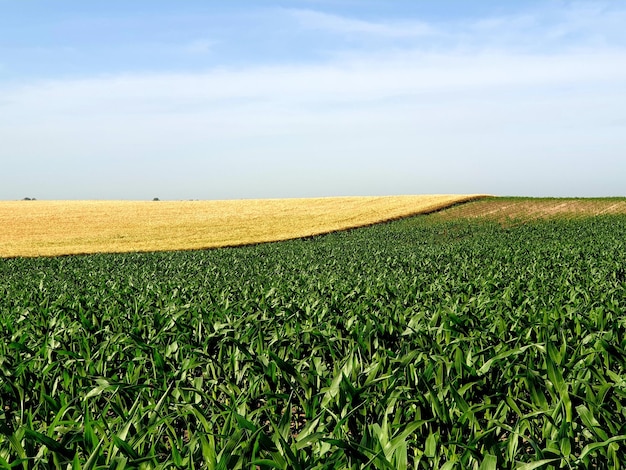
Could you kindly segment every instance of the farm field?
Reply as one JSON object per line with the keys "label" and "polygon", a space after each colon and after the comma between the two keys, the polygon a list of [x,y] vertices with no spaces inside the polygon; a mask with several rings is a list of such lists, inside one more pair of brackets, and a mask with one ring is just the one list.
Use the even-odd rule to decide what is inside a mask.
{"label": "farm field", "polygon": [[29,256],[50,256],[87,253],[153,251],[199,249],[248,244],[297,238],[357,227],[436,210],[480,197],[476,195],[424,195],[420,196],[351,197],[296,199],[198,201],[0,201],[0,257]]}
{"label": "farm field", "polygon": [[499,217],[447,217],[450,212],[494,203],[489,198],[431,214],[312,238],[218,250],[0,259],[0,468],[44,468],[401,469],[491,469],[624,468],[626,459],[626,215],[605,213],[592,217],[528,217],[525,223],[503,223]]}
{"label": "farm field", "polygon": [[626,198],[535,198],[513,197],[489,197],[453,207],[438,213],[434,219],[441,221],[451,221],[461,219],[477,219],[495,221],[507,225],[526,223],[534,220],[561,219],[571,219],[610,214],[626,214]]}

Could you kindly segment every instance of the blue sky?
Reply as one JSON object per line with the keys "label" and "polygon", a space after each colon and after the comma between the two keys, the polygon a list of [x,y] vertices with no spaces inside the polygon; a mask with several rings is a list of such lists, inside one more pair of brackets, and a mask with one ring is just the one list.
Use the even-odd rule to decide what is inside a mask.
{"label": "blue sky", "polygon": [[228,2],[141,0],[76,1],[0,0],[0,199],[152,199],[212,199],[451,193],[545,196],[626,196],[626,1],[428,1],[350,0],[232,1]]}

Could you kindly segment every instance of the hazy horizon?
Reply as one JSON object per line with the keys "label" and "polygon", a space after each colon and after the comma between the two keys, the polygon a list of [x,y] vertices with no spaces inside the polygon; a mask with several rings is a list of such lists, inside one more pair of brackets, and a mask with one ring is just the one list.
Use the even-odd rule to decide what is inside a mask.
{"label": "hazy horizon", "polygon": [[580,197],[626,196],[626,8],[625,1],[526,1],[513,2],[445,0],[441,2],[362,0],[318,0],[213,2],[146,0],[87,3],[73,0],[19,2],[0,0],[0,161],[3,170],[0,200],[36,199],[41,200],[146,200],[235,199],[422,194],[489,194],[501,196]]}

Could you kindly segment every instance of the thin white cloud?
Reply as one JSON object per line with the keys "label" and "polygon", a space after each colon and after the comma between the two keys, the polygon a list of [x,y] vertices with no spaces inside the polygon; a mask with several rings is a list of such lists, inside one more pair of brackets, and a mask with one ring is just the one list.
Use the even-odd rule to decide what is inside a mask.
{"label": "thin white cloud", "polygon": [[[286,10],[292,18],[297,20],[301,28],[346,36],[352,35],[370,39],[406,40],[401,47],[413,47],[433,51],[457,49],[464,51],[489,48],[522,51],[607,47],[612,45],[626,46],[626,9],[623,3],[613,2],[585,2],[554,2],[535,5],[532,9],[514,13],[488,16],[479,18],[460,18],[452,20],[431,22],[419,19],[408,20],[384,19],[374,21],[328,13],[322,11],[299,9]],[[371,47],[371,42],[365,42],[366,47]]]}
{"label": "thin white cloud", "polygon": [[334,33],[345,34],[363,34],[394,38],[430,36],[438,34],[438,31],[431,25],[425,22],[417,21],[403,21],[379,22],[367,21],[313,10],[297,9],[289,9],[289,14],[299,22],[302,27],[315,30],[321,30]]}
{"label": "thin white cloud", "polygon": [[454,56],[415,60],[301,67],[248,68],[195,74],[126,76],[42,83],[0,91],[0,135],[2,160],[13,158],[16,166],[37,158],[49,159],[48,165],[72,166],[76,172],[90,162],[107,161],[112,168],[138,168],[160,162],[181,161],[200,175],[209,171],[232,173],[240,165],[257,167],[251,159],[260,158],[279,174],[300,161],[315,161],[319,168],[310,170],[311,174],[346,164],[355,168],[354,178],[366,178],[367,168],[379,165],[405,169],[409,174],[421,168],[434,172],[439,164],[463,169],[463,160],[471,157],[478,167],[500,168],[499,159],[524,158],[529,162],[547,160],[562,162],[588,152],[599,162],[617,158],[626,146],[624,133],[613,124],[623,118],[626,105],[626,53],[589,56],[529,57],[488,56],[471,58]]}
{"label": "thin white cloud", "polygon": [[235,109],[270,103],[280,106],[298,108],[304,105],[318,108],[340,106],[353,106],[402,97],[413,97],[418,100],[433,96],[458,95],[488,92],[510,94],[556,87],[593,87],[608,88],[626,83],[626,51],[610,50],[594,53],[580,52],[546,55],[487,53],[473,56],[412,53],[398,54],[385,60],[362,58],[349,62],[302,66],[263,66],[234,69],[217,69],[202,73],[138,75],[120,75],[90,79],[45,81],[28,85],[0,88],[0,98],[5,109],[0,120],[7,123],[22,119],[26,122],[38,121],[50,115],[63,116],[77,116],[83,113],[107,115],[116,114],[157,113],[192,114],[213,109]]}
{"label": "thin white cloud", "polygon": [[518,50],[546,51],[607,48],[606,47],[626,47],[626,31],[623,26],[626,21],[626,9],[624,3],[612,2],[554,2],[537,5],[534,9],[515,14],[488,17],[475,20],[457,22],[449,31],[451,35],[457,35],[457,39],[468,42],[474,47],[497,47]]}
{"label": "thin white cloud", "polygon": [[181,47],[182,51],[186,53],[196,55],[196,54],[203,55],[212,52],[217,43],[217,41],[206,39],[197,39],[186,44]]}

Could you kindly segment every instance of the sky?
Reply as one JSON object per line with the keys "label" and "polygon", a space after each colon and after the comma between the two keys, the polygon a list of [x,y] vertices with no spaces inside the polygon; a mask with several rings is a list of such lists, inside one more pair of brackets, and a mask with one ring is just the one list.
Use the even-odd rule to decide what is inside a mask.
{"label": "sky", "polygon": [[626,196],[626,0],[595,1],[337,0],[230,1],[166,0],[0,0],[0,199],[117,199],[146,200],[229,199],[377,195],[472,193],[526,196]]}

